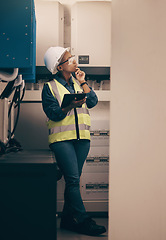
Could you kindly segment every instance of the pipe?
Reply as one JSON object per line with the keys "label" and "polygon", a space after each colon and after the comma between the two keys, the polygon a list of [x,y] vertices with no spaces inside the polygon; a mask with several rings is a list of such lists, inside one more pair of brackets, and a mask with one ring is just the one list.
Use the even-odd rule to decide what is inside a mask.
{"label": "pipe", "polygon": [[14,80],[14,78],[15,80],[18,75],[18,68],[14,68],[14,70],[12,74],[11,74],[4,72],[0,71],[0,80],[9,82]]}

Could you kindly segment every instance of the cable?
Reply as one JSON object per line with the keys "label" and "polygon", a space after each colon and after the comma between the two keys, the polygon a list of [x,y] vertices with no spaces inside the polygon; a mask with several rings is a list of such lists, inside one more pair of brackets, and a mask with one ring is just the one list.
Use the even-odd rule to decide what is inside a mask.
{"label": "cable", "polygon": [[9,109],[8,116],[9,117],[11,112],[11,108],[12,108],[14,101],[16,104],[15,109],[16,107],[18,108],[17,113],[17,114],[13,130],[12,131],[11,133],[10,131],[10,136],[8,136],[8,140],[7,145],[14,133],[18,122],[20,110],[20,102],[21,104],[20,97],[20,87],[17,87],[15,91],[15,93],[13,97],[12,102]]}
{"label": "cable", "polygon": [[20,101],[22,102],[23,99],[25,94],[25,88],[24,86],[23,91]]}
{"label": "cable", "polygon": [[[13,105],[14,105],[14,108],[17,108],[17,113],[13,129],[9,130],[8,131],[8,140],[6,144],[5,144],[0,141],[0,154],[8,153],[12,151],[16,152],[22,150],[22,148],[18,141],[14,138],[12,138],[16,129],[18,122],[20,111],[20,107],[21,101],[22,101],[25,94],[25,87],[24,80],[22,80],[22,75],[19,75],[18,78],[12,81],[11,76],[7,75],[4,76],[9,79],[7,80],[9,81],[6,87],[2,93],[1,92],[0,99],[8,98],[11,95],[15,88],[15,90],[11,103],[9,107],[8,114],[8,119],[10,116]],[[16,68],[12,76],[13,77],[15,77],[18,72]],[[0,77],[2,76],[1,71],[0,74],[1,74]],[[22,94],[21,96],[21,92],[22,90]]]}
{"label": "cable", "polygon": [[9,118],[14,101],[15,103],[17,99],[17,89],[16,87],[15,92],[13,98],[8,111],[8,118]]}
{"label": "cable", "polygon": [[[23,91],[22,94],[21,98],[20,99],[20,103],[21,103],[24,97],[25,93],[25,86],[22,91]],[[15,108],[17,107],[18,103],[16,103]]]}
{"label": "cable", "polygon": [[20,112],[20,102],[21,104],[20,97],[20,87],[18,90],[19,97],[18,100],[17,109],[18,107],[17,114],[15,124],[12,132],[11,133],[11,137],[12,137],[15,131],[16,127],[18,123],[19,116]]}
{"label": "cable", "polygon": [[12,81],[8,82],[8,83],[3,91],[0,96],[0,99],[8,98],[10,96],[14,89],[13,85],[14,86],[15,79],[14,81]]}

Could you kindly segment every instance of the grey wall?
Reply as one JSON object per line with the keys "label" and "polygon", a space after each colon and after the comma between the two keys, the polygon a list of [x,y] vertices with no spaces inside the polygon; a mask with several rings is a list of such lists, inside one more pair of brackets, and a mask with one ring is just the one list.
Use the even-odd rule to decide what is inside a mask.
{"label": "grey wall", "polygon": [[46,123],[46,117],[44,113],[42,108],[42,104],[39,102],[34,102],[24,103],[24,102],[21,104],[21,108],[19,120],[16,130],[15,136],[17,140],[22,144],[23,149],[48,149],[48,133]]}

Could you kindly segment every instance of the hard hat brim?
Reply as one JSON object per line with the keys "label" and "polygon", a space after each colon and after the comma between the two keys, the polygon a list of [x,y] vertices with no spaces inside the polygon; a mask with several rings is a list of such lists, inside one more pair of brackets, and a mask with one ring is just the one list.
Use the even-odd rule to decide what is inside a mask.
{"label": "hard hat brim", "polygon": [[50,47],[46,52],[44,56],[44,61],[45,65],[49,71],[53,74],[56,74],[58,72],[57,67],[60,63],[66,51],[70,51],[70,47],[65,48],[61,47]]}
{"label": "hard hat brim", "polygon": [[58,61],[55,65],[55,66],[54,70],[52,74],[56,74],[58,72],[57,68],[61,61],[64,55],[67,51],[70,51],[70,47],[66,47],[68,48],[65,48],[60,57],[58,60]]}

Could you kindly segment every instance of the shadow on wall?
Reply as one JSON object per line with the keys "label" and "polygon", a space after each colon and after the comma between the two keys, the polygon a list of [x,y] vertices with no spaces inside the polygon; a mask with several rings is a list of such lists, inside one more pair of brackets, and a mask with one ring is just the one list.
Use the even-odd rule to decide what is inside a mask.
{"label": "shadow on wall", "polygon": [[20,115],[18,123],[15,134],[15,138],[19,141],[22,146],[24,150],[45,149],[49,149],[48,142],[48,130],[46,124],[46,116],[42,108],[42,103],[40,102],[23,102],[21,105]]}

